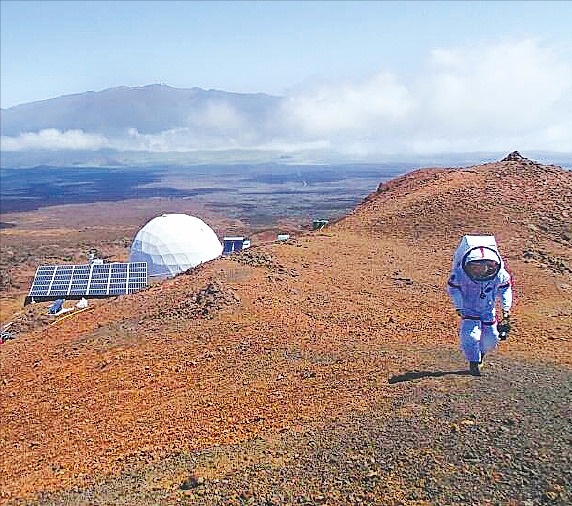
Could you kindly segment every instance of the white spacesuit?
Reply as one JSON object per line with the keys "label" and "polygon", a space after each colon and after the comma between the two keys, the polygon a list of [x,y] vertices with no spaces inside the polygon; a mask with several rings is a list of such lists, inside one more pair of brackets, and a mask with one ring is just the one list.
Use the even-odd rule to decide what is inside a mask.
{"label": "white spacesuit", "polygon": [[483,356],[497,346],[499,339],[495,306],[497,298],[499,298],[503,317],[503,327],[510,329],[510,311],[512,304],[512,285],[511,276],[506,269],[495,240],[494,236],[467,236],[462,238],[455,253],[447,290],[457,312],[462,318],[459,331],[460,347],[466,359],[470,364],[471,374],[480,375]]}

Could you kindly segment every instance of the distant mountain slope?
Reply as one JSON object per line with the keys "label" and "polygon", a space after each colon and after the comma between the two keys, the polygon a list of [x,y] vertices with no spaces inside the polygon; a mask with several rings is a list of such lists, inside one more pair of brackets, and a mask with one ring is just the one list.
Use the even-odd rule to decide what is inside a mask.
{"label": "distant mountain slope", "polygon": [[98,92],[87,92],[19,105],[2,111],[1,134],[5,136],[16,136],[25,132],[37,132],[44,129],[53,128],[63,131],[77,129],[90,133],[109,135],[123,134],[130,129],[135,129],[142,134],[151,134],[178,128],[193,127],[208,128],[208,115],[212,116],[230,114],[234,111],[249,122],[264,123],[269,120],[281,98],[260,93],[256,94],[233,93],[216,90],[204,90],[200,88],[182,89],[157,84],[140,87],[120,87],[108,89]]}

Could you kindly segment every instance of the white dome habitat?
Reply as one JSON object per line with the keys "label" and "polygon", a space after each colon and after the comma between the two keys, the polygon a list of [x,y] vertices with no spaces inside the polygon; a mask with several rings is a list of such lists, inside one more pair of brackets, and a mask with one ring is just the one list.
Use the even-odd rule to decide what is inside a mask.
{"label": "white dome habitat", "polygon": [[165,214],[151,220],[137,233],[131,247],[129,258],[129,262],[146,262],[149,278],[161,278],[172,277],[191,268],[220,256],[224,248],[215,233],[208,225],[198,218],[184,214]]}

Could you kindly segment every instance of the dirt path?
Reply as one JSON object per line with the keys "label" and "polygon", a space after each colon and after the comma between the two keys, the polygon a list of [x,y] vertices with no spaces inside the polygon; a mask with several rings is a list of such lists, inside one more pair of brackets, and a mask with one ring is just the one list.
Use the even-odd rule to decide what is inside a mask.
{"label": "dirt path", "polygon": [[531,505],[542,504],[566,505],[572,501],[572,370],[514,359],[502,352],[493,356],[481,378],[468,377],[455,349],[429,349],[414,353],[420,367],[388,377],[394,391],[390,404],[305,426],[270,433],[239,445],[206,448],[196,453],[169,455],[159,461],[148,462],[144,454],[125,463],[125,469],[119,477],[105,479],[87,487],[44,495],[30,502],[16,501],[8,504],[74,505],[183,504],[211,505],[244,504],[263,506],[288,504],[329,505],[367,504],[442,505],[493,504]]}

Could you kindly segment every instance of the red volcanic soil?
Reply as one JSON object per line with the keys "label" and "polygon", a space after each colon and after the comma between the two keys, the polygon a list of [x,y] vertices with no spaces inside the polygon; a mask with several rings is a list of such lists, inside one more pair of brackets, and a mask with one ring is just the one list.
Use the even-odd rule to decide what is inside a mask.
{"label": "red volcanic soil", "polygon": [[[301,232],[285,243],[254,241],[251,250],[217,260],[128,297],[93,301],[91,310],[52,325],[45,320],[48,303],[32,305],[12,316],[20,321],[20,333],[1,347],[0,460],[1,497],[6,503],[71,504],[534,504],[544,501],[563,505],[572,499],[570,406],[572,353],[572,173],[517,157],[512,160],[461,169],[421,169],[382,185],[348,216],[319,232]],[[465,375],[466,365],[457,349],[457,319],[444,291],[454,250],[462,234],[494,234],[515,280],[514,330],[501,345],[480,379]],[[115,242],[117,235],[105,240],[125,256],[128,243]]]}

